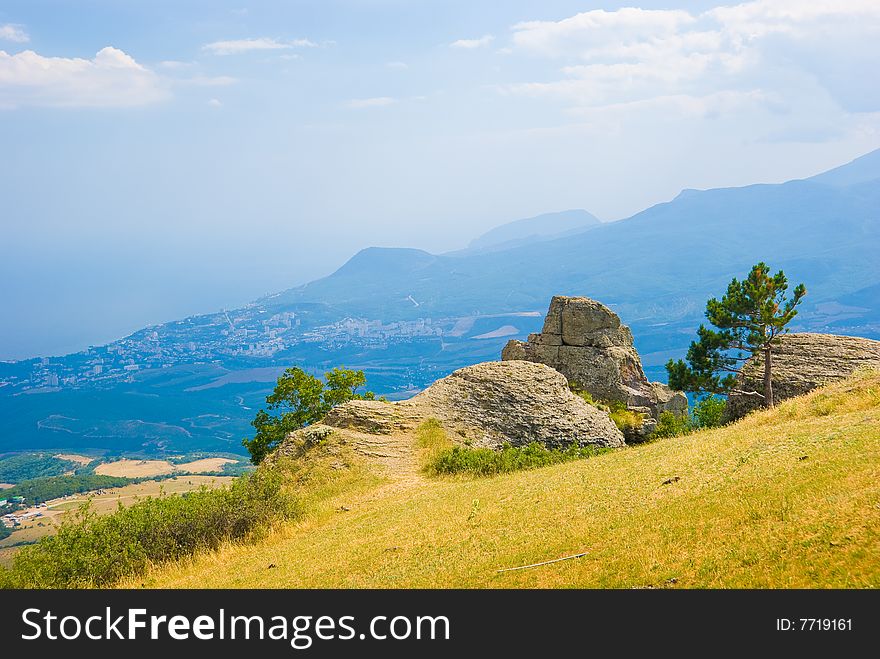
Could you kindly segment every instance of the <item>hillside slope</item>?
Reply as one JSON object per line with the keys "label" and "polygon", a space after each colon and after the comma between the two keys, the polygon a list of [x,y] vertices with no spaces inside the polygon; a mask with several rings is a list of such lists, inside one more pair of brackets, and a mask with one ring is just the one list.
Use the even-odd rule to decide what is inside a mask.
{"label": "hillside slope", "polygon": [[[284,528],[259,545],[231,547],[188,563],[161,568],[134,584],[150,587],[583,587],[643,588],[648,587],[880,587],[880,372],[861,375],[750,416],[733,426],[614,451],[591,459],[493,478],[432,479],[408,469],[379,471],[382,481],[351,480],[341,469],[337,488],[320,481],[325,497],[306,522]],[[586,552],[584,558],[500,574],[498,570]]]}

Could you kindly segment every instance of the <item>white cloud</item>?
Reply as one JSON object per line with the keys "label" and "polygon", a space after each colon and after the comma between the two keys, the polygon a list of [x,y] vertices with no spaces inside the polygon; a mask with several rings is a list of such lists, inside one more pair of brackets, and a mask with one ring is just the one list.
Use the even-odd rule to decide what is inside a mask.
{"label": "white cloud", "polygon": [[356,109],[375,108],[388,106],[396,103],[397,99],[390,97],[372,97],[374,98],[354,99],[347,102],[348,108]]}
{"label": "white cloud", "polygon": [[175,79],[175,83],[187,84],[196,86],[209,87],[229,86],[238,82],[236,78],[229,76],[204,76],[201,75],[188,78]]}
{"label": "white cloud", "polygon": [[222,103],[219,99],[215,98],[211,98],[207,103],[210,107],[214,108],[218,108],[222,107]]}
{"label": "white cloud", "polygon": [[404,62],[400,61],[391,61],[386,63],[386,67],[391,69],[404,70],[409,69],[408,65]]}
{"label": "white cloud", "polygon": [[450,44],[450,48],[463,49],[475,49],[485,47],[489,45],[494,39],[494,35],[487,35],[474,39],[460,39],[455,41]]}
{"label": "white cloud", "polygon": [[307,39],[296,39],[289,41],[279,41],[273,38],[262,38],[217,41],[204,45],[202,49],[216,55],[227,55],[240,54],[254,51],[281,50],[309,47],[317,47],[317,44]]}
{"label": "white cloud", "polygon": [[868,83],[880,55],[880,4],[874,0],[819,0],[810,3],[799,0],[755,0],[734,6],[717,7],[701,13],[678,10],[648,10],[632,8],[587,11],[559,21],[528,21],[512,26],[513,48],[525,54],[562,62],[560,78],[502,86],[502,92],[541,96],[555,96],[582,106],[598,106],[664,97],[697,99],[724,92],[748,93],[756,89],[786,90],[796,85],[816,88],[816,93],[832,93],[841,105],[866,110],[880,108],[880,94]]}
{"label": "white cloud", "polygon": [[11,108],[25,106],[65,107],[126,107],[139,106],[157,102],[167,98],[168,91],[162,79],[121,50],[106,46],[91,59],[52,57],[45,57],[28,50],[12,55],[0,50],[0,106]]}
{"label": "white cloud", "polygon": [[559,21],[530,21],[513,25],[513,41],[516,46],[545,56],[565,56],[574,53],[588,53],[599,45],[615,44],[622,39],[630,40],[653,39],[675,33],[680,27],[693,23],[695,17],[683,10],[647,10],[635,8],[625,8],[615,11],[595,10],[584,12]]}
{"label": "white cloud", "polygon": [[196,66],[196,62],[189,62],[173,60],[160,61],[159,65],[160,67],[171,70],[176,70],[190,68]]}
{"label": "white cloud", "polygon": [[11,24],[0,25],[0,40],[3,40],[16,43],[27,43],[30,39],[28,34],[26,33],[21,25]]}

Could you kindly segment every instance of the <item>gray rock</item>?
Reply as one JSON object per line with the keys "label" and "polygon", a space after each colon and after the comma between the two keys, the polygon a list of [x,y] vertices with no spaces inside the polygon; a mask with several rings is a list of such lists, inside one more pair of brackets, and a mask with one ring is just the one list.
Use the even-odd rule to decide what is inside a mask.
{"label": "gray rock", "polygon": [[647,409],[645,428],[645,436],[664,410],[679,414],[687,414],[687,397],[681,392],[676,392],[661,383],[650,383],[645,376],[638,353],[633,346],[633,338],[630,330],[611,309],[597,301],[583,297],[554,296],[551,301],[542,333],[530,335],[527,342],[512,340],[502,350],[502,360],[526,360],[548,365],[563,374],[574,387],[589,392],[594,398],[607,401],[621,401],[634,410]]}
{"label": "gray rock", "polygon": [[389,434],[398,429],[412,428],[426,418],[437,418],[450,430],[480,446],[498,448],[504,443],[520,446],[535,441],[550,447],[564,447],[572,444],[616,447],[624,445],[624,438],[607,413],[588,404],[569,390],[566,380],[560,373],[544,365],[526,361],[485,362],[461,369],[438,381],[412,399],[393,403],[373,401],[353,401],[334,408],[322,422],[326,425],[378,434]]}
{"label": "gray rock", "polygon": [[[816,388],[845,378],[860,368],[880,369],[880,341],[856,337],[826,334],[806,333],[793,333],[780,336],[772,357],[772,378],[775,402],[807,393]],[[738,379],[737,389],[745,392],[756,391],[763,394],[763,355],[758,355],[747,360]],[[763,407],[763,399],[759,396],[731,393],[724,413],[727,421],[738,419],[750,412]]]}
{"label": "gray rock", "polygon": [[552,368],[537,363],[515,361],[487,362],[460,369],[438,381],[409,401],[400,402],[401,407],[423,407],[431,410],[431,414],[480,445],[497,447],[506,442],[518,446],[535,441],[550,447],[564,447],[573,443],[578,445],[623,446],[624,438],[607,413],[587,404],[571,392],[564,377]]}
{"label": "gray rock", "polygon": [[386,402],[373,400],[353,400],[332,409],[323,420],[323,424],[333,427],[349,429],[372,434],[391,434],[396,431],[412,429],[419,421],[418,416],[410,410],[402,408],[398,405]]}

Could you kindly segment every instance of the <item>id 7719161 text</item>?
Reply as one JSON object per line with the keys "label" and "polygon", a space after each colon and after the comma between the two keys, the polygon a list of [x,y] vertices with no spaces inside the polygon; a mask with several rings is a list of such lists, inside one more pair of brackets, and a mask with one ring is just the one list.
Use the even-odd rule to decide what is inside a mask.
{"label": "id 7719161 text", "polygon": [[776,627],[777,631],[852,631],[853,625],[851,618],[776,618]]}

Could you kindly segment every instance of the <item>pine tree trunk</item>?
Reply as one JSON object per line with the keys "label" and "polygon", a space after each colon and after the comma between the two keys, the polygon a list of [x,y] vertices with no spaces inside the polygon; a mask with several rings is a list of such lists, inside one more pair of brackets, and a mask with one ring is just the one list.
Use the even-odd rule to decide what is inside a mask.
{"label": "pine tree trunk", "polygon": [[774,407],[771,370],[772,363],[771,350],[770,346],[764,347],[764,401],[765,407],[770,408]]}

